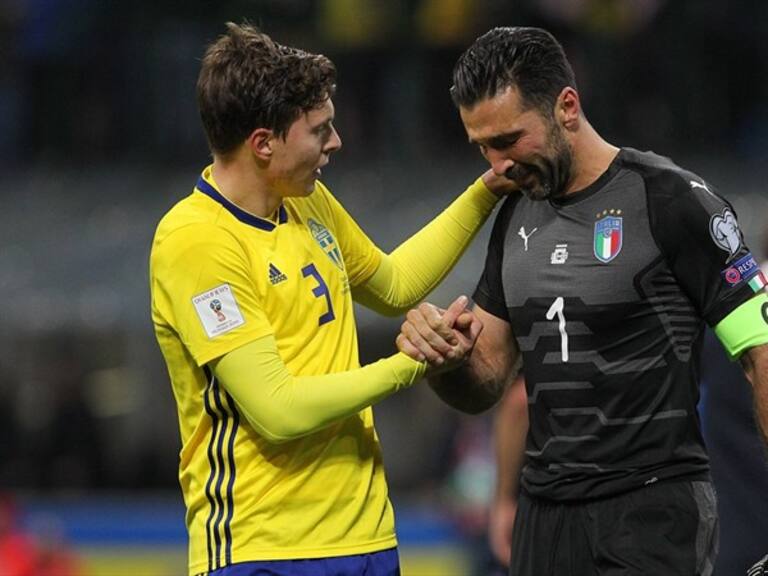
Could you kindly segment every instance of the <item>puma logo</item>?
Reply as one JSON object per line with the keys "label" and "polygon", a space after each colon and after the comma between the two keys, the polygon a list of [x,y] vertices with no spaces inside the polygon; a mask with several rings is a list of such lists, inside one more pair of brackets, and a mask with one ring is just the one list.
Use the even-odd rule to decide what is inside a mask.
{"label": "puma logo", "polygon": [[538,228],[534,228],[530,233],[526,235],[525,228],[521,227],[518,232],[518,234],[524,241],[524,248],[527,253],[528,249],[528,241],[531,236],[538,230]]}
{"label": "puma logo", "polygon": [[714,196],[713,192],[704,184],[691,180],[689,182],[692,188],[700,188],[704,190],[709,194],[713,196]]}

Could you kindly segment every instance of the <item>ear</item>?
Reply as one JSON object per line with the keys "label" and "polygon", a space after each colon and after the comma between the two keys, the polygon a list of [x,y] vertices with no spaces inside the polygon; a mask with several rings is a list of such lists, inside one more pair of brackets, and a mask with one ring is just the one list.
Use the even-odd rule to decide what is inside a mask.
{"label": "ear", "polygon": [[555,116],[558,122],[568,130],[573,130],[578,127],[579,117],[581,113],[580,99],[577,91],[571,87],[565,87],[561,92],[556,102],[555,109]]}
{"label": "ear", "polygon": [[246,141],[247,144],[253,154],[258,158],[266,161],[270,159],[273,153],[273,143],[275,136],[274,132],[272,130],[265,128],[256,128],[249,136]]}

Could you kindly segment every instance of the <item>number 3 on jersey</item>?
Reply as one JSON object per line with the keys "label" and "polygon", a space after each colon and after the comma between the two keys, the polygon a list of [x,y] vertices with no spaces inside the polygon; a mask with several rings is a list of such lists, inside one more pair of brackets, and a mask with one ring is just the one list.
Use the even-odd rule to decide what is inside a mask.
{"label": "number 3 on jersey", "polygon": [[561,347],[562,361],[565,363],[569,361],[568,339],[568,335],[566,331],[566,320],[564,314],[564,301],[563,297],[558,297],[554,302],[546,314],[547,320],[553,320],[557,315],[559,322],[559,329],[561,337]]}
{"label": "number 3 on jersey", "polygon": [[328,287],[324,280],[313,263],[311,263],[300,270],[304,278],[311,276],[317,281],[318,285],[312,289],[313,295],[317,298],[324,296],[328,307],[328,311],[320,316],[318,322],[318,327],[334,320],[335,316]]}

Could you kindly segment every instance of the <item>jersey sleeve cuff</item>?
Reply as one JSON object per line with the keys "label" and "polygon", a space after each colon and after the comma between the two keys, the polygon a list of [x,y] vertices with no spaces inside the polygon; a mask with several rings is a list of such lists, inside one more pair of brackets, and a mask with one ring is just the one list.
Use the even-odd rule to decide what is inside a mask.
{"label": "jersey sleeve cuff", "polygon": [[481,177],[479,177],[474,183],[469,186],[465,192],[465,194],[469,195],[479,207],[485,211],[490,212],[495,206],[501,198],[501,196],[495,194],[489,189]]}
{"label": "jersey sleeve cuff", "polygon": [[732,360],[736,359],[747,350],[755,346],[768,343],[768,296],[764,293],[760,293],[738,307],[716,325],[714,331],[723,345]]}
{"label": "jersey sleeve cuff", "polygon": [[425,375],[427,367],[426,362],[420,362],[413,359],[400,351],[386,360],[394,375],[397,390],[410,387],[421,379]]}

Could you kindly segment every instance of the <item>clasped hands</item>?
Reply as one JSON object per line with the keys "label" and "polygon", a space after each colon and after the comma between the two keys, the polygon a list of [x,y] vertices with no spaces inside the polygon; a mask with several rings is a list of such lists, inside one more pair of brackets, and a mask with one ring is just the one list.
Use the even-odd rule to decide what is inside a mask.
{"label": "clasped hands", "polygon": [[468,300],[467,296],[460,296],[445,310],[425,301],[407,313],[406,319],[401,326],[401,332],[396,339],[396,345],[401,352],[418,361],[426,361],[428,365],[428,375],[453,369],[464,362],[469,357],[483,327],[482,323],[471,310],[467,309]]}

